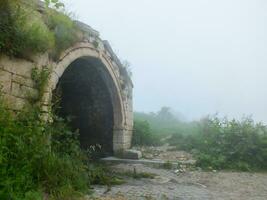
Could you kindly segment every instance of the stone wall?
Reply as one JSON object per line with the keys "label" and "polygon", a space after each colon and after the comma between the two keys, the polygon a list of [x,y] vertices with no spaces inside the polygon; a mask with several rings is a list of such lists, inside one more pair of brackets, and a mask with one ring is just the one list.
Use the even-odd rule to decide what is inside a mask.
{"label": "stone wall", "polygon": [[28,101],[29,97],[35,97],[39,94],[35,86],[34,82],[31,78],[31,73],[33,68],[43,69],[41,68],[43,67],[42,63],[38,62],[23,60],[25,59],[10,58],[4,55],[0,55],[0,84],[2,88],[2,93],[5,101],[10,110],[18,111],[22,109]]}
{"label": "stone wall", "polygon": [[[121,64],[119,60],[112,50],[107,41],[102,41],[94,31],[95,34],[86,34],[87,36],[80,42],[74,45],[62,53],[59,59],[55,61],[49,58],[48,54],[33,56],[29,60],[14,58],[10,58],[4,55],[0,55],[0,84],[2,87],[2,91],[3,97],[9,109],[16,111],[21,110],[28,102],[29,97],[33,97],[39,95],[31,76],[32,68],[36,68],[40,70],[45,67],[49,67],[52,71],[42,102],[42,107],[44,112],[47,111],[52,99],[52,93],[57,86],[58,82],[65,70],[69,67],[71,63],[80,58],[85,58],[89,60],[93,58],[97,64],[96,67],[103,66],[102,68],[106,71],[106,76],[108,80],[105,84],[106,84],[111,94],[111,97],[113,109],[113,118],[114,122],[113,129],[113,149],[115,153],[130,148],[132,135],[133,123],[132,94],[133,85],[125,69]],[[93,31],[84,24],[82,24],[83,29],[89,29],[85,31]],[[97,41],[99,45],[95,48],[94,41]]]}

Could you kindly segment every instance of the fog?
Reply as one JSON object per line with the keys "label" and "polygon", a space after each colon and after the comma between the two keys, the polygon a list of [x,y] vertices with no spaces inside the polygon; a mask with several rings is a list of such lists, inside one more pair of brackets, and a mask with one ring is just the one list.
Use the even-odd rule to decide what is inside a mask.
{"label": "fog", "polygon": [[267,0],[180,0],[137,0],[133,1],[125,0],[115,0],[111,1],[103,0],[65,0],[66,8],[74,13],[78,19],[88,24],[101,33],[101,38],[109,40],[112,46],[121,59],[129,61],[133,72],[134,92],[134,110],[147,112],[159,110],[163,106],[168,106],[184,114],[187,119],[197,119],[205,115],[218,112],[222,115],[239,118],[244,115],[253,115],[254,120],[267,122],[267,6]]}

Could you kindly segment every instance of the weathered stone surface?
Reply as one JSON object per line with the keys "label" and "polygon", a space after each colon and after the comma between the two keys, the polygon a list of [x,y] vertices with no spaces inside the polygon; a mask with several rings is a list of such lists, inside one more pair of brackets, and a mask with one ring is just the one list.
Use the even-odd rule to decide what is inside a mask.
{"label": "weathered stone surface", "polygon": [[122,156],[122,158],[127,159],[129,159],[138,160],[142,158],[142,154],[141,151],[139,151],[130,149],[128,150],[123,151]]}
{"label": "weathered stone surface", "polygon": [[41,111],[45,113],[48,113],[50,111],[50,107],[46,105],[44,105],[41,107]]}
{"label": "weathered stone surface", "polygon": [[25,98],[25,99],[32,98],[36,99],[38,96],[38,92],[37,90],[30,87],[29,87],[15,83],[14,81],[12,84],[11,94],[16,97]]}
{"label": "weathered stone surface", "polygon": [[42,104],[47,106],[51,104],[52,97],[52,93],[50,92],[46,92],[43,94],[42,103]]}
{"label": "weathered stone surface", "polygon": [[31,72],[34,67],[36,67],[37,66],[33,63],[23,59],[12,59],[6,56],[2,55],[0,58],[0,67],[1,67],[5,70],[14,74],[15,74],[29,78],[31,78]]}
{"label": "weathered stone surface", "polygon": [[6,71],[4,71],[0,69],[0,89],[2,89],[2,92],[7,93],[9,93],[11,89],[11,80],[12,74]]}
{"label": "weathered stone surface", "polygon": [[9,109],[18,111],[23,109],[23,108],[27,102],[27,100],[20,98],[18,98],[14,96],[7,94],[6,93],[3,97],[3,99],[6,105]]}
{"label": "weathered stone surface", "polygon": [[34,55],[32,58],[33,62],[37,65],[36,66],[44,67],[48,67],[49,63],[49,58],[48,53],[46,53],[42,54]]}
{"label": "weathered stone surface", "polygon": [[12,82],[14,82],[18,84],[33,88],[34,88],[34,84],[33,80],[29,78],[25,78],[25,77],[14,74],[13,74],[12,78]]}

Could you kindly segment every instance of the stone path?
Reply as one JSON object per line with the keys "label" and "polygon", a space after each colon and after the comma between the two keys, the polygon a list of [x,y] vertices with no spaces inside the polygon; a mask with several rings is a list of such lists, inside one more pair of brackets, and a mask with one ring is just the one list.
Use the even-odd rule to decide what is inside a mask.
{"label": "stone path", "polygon": [[[133,172],[134,170],[138,173],[143,172],[156,174],[155,179],[137,179],[125,177],[125,184],[108,188],[104,186],[94,186],[94,190],[95,192],[93,197],[88,197],[88,199],[107,200],[189,200],[267,200],[267,173],[249,173],[227,172],[205,172],[198,170],[191,171],[187,168],[181,172],[174,169],[170,169],[156,168],[150,165],[146,165],[145,163],[126,163],[128,162],[112,165],[111,167],[114,172]],[[185,152],[179,152],[171,150],[169,146],[165,145],[165,146],[156,148],[154,147],[149,147],[142,150],[147,159],[149,156],[152,160],[171,161],[185,161],[192,160],[191,155]]]}
{"label": "stone path", "polygon": [[127,177],[125,184],[111,187],[109,192],[105,186],[94,186],[95,193],[94,197],[100,199],[145,200],[163,200],[167,199],[188,200],[253,200],[267,200],[267,173],[245,173],[223,172],[209,172],[191,171],[183,173],[176,173],[172,170],[161,169],[157,169],[145,166],[141,164],[120,164],[112,167],[116,171],[132,171],[134,167],[137,172],[147,172],[157,174],[157,176],[153,179],[136,179]]}

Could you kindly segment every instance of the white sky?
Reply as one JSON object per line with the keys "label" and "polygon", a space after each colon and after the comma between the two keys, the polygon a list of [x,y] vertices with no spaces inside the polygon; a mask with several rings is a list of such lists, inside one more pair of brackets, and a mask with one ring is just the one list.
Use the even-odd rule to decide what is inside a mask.
{"label": "white sky", "polygon": [[157,111],[162,106],[169,106],[182,113],[189,119],[195,119],[207,114],[218,112],[229,117],[240,117],[244,114],[252,114],[257,121],[267,121],[267,0],[261,0],[133,0],[64,0],[68,10],[74,12],[78,19],[90,25],[101,33],[101,38],[109,40],[116,53],[123,59],[128,60],[131,64],[133,73],[134,89],[134,109],[138,111]]}

